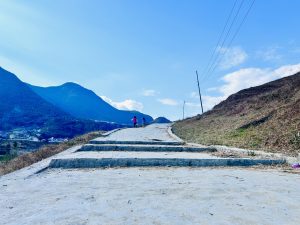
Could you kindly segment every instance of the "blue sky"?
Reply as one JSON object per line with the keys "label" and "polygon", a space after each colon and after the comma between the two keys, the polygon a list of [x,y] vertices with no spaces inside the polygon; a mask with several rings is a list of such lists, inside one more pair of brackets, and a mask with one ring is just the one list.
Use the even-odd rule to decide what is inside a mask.
{"label": "blue sky", "polygon": [[[248,18],[231,46],[217,46],[217,50],[222,56],[213,72],[206,76],[203,71],[214,48],[235,0],[180,1],[112,0],[103,1],[63,0],[28,0],[24,1],[0,0],[0,66],[13,72],[23,81],[42,86],[58,85],[69,81],[76,82],[93,91],[118,108],[127,109],[136,109],[154,116],[165,116],[174,120],[182,117],[182,102],[186,101],[186,115],[191,116],[200,112],[195,75],[195,69],[199,71],[205,110],[209,109],[229,95],[239,90],[292,74],[300,70],[300,32],[298,28],[300,19],[300,0],[276,0],[270,1],[256,0]],[[231,31],[235,31],[252,0],[244,0],[237,22]]]}

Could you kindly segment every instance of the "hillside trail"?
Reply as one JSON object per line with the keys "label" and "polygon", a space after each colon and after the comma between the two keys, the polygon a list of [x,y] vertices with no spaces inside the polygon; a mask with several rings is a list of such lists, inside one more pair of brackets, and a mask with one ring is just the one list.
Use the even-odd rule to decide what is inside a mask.
{"label": "hillside trail", "polygon": [[106,137],[102,137],[98,138],[98,140],[102,140],[127,141],[151,141],[155,142],[159,141],[168,142],[184,142],[178,138],[174,137],[176,136],[171,136],[170,132],[168,131],[171,125],[169,124],[153,124],[145,127],[132,128],[122,129],[117,131]]}
{"label": "hillside trail", "polygon": [[[259,169],[236,167],[231,163],[228,167],[228,162],[243,163],[248,162],[240,159],[229,160],[210,155],[213,149],[203,146],[199,147],[191,146],[169,133],[171,124],[154,124],[144,128],[131,128],[118,130],[106,136],[100,137],[83,146],[76,146],[52,157],[10,174],[0,177],[0,224],[6,225],[53,224],[182,224],[285,224],[298,224],[300,212],[300,194],[299,189],[300,175],[281,173],[275,169]],[[209,163],[221,163],[227,166],[210,166]]]}
{"label": "hillside trail", "polygon": [[215,148],[206,146],[196,146],[186,143],[173,134],[170,129],[172,124],[152,124],[144,128],[130,128],[118,130],[107,136],[97,138],[82,146],[78,151],[71,154],[56,158],[52,160],[49,166],[51,168],[95,168],[118,167],[132,167],[145,166],[149,167],[158,166],[189,166],[193,167],[214,166],[248,166],[260,164],[282,164],[284,161],[280,159],[263,159],[241,158],[221,158],[212,154],[217,150]]}

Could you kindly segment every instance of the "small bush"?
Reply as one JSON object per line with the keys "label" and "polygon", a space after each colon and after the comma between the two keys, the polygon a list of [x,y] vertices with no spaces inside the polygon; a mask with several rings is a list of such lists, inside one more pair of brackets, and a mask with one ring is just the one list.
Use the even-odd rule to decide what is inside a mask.
{"label": "small bush", "polygon": [[5,155],[0,156],[0,161],[1,163],[5,163],[11,160],[16,157],[18,156],[15,154],[7,154]]}
{"label": "small bush", "polygon": [[294,145],[296,149],[300,149],[300,132],[294,132],[292,135],[292,137],[290,141],[290,143]]}
{"label": "small bush", "polygon": [[249,151],[248,150],[247,155],[252,157],[256,156],[256,153],[253,151]]}
{"label": "small bush", "polygon": [[236,131],[231,132],[230,137],[236,138],[241,137],[243,137],[245,134],[247,130],[246,128],[239,128],[235,130]]}

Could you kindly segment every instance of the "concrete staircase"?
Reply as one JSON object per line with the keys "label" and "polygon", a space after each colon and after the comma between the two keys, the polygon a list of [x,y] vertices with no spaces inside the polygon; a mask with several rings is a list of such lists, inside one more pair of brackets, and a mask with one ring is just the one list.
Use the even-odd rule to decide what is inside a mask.
{"label": "concrete staircase", "polygon": [[[179,138],[170,137],[163,133],[164,138],[160,139],[156,136],[151,138],[151,132],[147,131],[147,128],[141,128],[139,129],[129,129],[122,130],[108,136],[97,138],[84,145],[78,150],[71,154],[52,159],[49,166],[51,168],[96,168],[119,167],[156,167],[160,166],[189,167],[243,166],[264,165],[279,164],[286,163],[281,159],[264,159],[242,158],[220,158],[210,154],[217,149],[210,147],[189,145],[178,139]],[[138,140],[130,139],[132,132],[145,132],[144,137],[139,136]],[[151,127],[156,132],[167,132],[167,127],[164,128]],[[126,130],[128,130],[128,135],[126,135]]]}
{"label": "concrete staircase", "polygon": [[182,145],[175,145],[157,144],[157,143],[153,145],[152,144],[148,144],[142,143],[144,144],[87,144],[82,147],[79,151],[125,151],[132,152],[130,151],[141,152],[193,152],[197,153],[204,152],[212,152],[217,150],[215,148],[205,147],[197,147]]}

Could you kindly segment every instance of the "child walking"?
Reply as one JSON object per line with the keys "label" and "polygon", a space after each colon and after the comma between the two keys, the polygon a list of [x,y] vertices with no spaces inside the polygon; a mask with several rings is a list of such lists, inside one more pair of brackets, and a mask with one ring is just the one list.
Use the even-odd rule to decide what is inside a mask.
{"label": "child walking", "polygon": [[135,115],[132,120],[133,122],[133,127],[137,127],[137,117]]}

